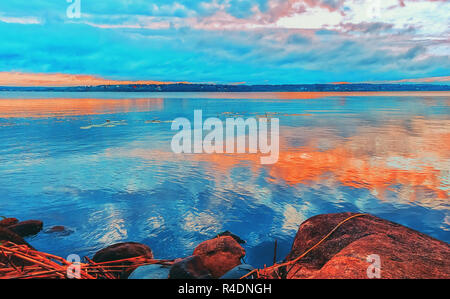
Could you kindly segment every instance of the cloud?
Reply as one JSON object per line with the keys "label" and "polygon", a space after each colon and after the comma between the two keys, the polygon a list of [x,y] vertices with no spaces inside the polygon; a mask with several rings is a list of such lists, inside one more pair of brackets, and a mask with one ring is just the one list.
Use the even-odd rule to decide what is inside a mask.
{"label": "cloud", "polygon": [[34,17],[22,17],[4,16],[0,15],[0,22],[7,23],[22,24],[26,25],[27,24],[40,24],[41,22],[38,18]]}
{"label": "cloud", "polygon": [[422,78],[404,79],[392,81],[384,82],[382,83],[450,83],[450,76],[443,76],[439,77],[430,77]]}
{"label": "cloud", "polygon": [[48,86],[52,87],[59,86],[88,86],[107,85],[130,84],[162,84],[181,83],[179,82],[173,82],[151,81],[150,80],[144,81],[111,80],[89,75],[75,75],[56,73],[32,73],[10,72],[0,72],[0,86]]}
{"label": "cloud", "polygon": [[382,0],[380,7],[367,5],[377,1],[347,0],[161,0],[150,1],[138,0],[82,1],[82,18],[69,20],[64,14],[68,3],[60,2],[16,0],[2,4],[0,15],[0,32],[3,41],[0,45],[0,71],[7,72],[59,74],[88,74],[95,77],[123,81],[150,80],[230,83],[244,81],[250,84],[267,83],[318,83],[337,82],[394,81],[409,78],[448,76],[450,65],[449,19],[446,15],[450,4],[445,1],[405,0]]}

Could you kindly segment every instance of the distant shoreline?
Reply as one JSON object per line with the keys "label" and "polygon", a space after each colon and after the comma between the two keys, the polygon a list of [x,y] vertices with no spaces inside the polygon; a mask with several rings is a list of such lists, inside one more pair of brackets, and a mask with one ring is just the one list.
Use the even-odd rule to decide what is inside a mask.
{"label": "distant shoreline", "polygon": [[228,93],[237,92],[335,92],[343,93],[348,92],[417,92],[440,91],[450,91],[450,85],[416,84],[307,84],[285,85],[226,85],[204,84],[164,84],[162,85],[111,85],[89,86],[59,87],[18,87],[0,86],[0,91],[42,92],[224,92]]}

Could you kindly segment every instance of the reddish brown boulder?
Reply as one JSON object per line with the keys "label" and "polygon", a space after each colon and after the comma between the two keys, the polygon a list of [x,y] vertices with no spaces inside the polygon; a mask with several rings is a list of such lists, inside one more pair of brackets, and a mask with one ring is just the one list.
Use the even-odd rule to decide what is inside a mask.
{"label": "reddish brown boulder", "polygon": [[[153,255],[151,249],[147,245],[131,242],[126,243],[121,243],[110,246],[99,251],[93,256],[93,261],[97,263],[117,261],[141,256],[149,259],[153,259]],[[116,276],[120,277],[125,279],[137,268],[129,267],[129,270]],[[121,262],[113,265],[120,265],[129,266],[134,264],[131,262]]]}
{"label": "reddish brown boulder", "polygon": [[214,278],[219,278],[232,269],[241,264],[241,258],[245,256],[245,251],[233,237],[225,236],[206,241],[197,246],[193,254],[199,256],[206,268],[207,268]]}
{"label": "reddish brown boulder", "polygon": [[[288,272],[287,278],[300,278],[351,279],[355,278],[364,279],[368,278],[367,272],[373,261],[368,261],[368,257],[372,255],[379,255],[381,264],[380,269],[381,278],[388,279],[417,279],[450,278],[450,246],[446,243],[395,223],[381,219],[371,215],[367,215],[351,219],[336,230],[329,238],[299,261],[291,268],[289,265],[284,273]],[[309,219],[300,226],[291,251],[287,258],[291,262],[316,244],[343,220],[355,214],[347,213],[338,214],[320,215]]]}
{"label": "reddish brown boulder", "polygon": [[178,261],[172,265],[169,275],[169,279],[211,279],[212,277],[210,273],[203,263],[201,258],[198,256],[192,256]]}
{"label": "reddish brown boulder", "polygon": [[9,226],[8,225],[8,229],[23,237],[34,235],[35,235],[41,231],[43,227],[43,222],[38,220],[29,220],[27,221],[23,221],[13,225]]}
{"label": "reddish brown boulder", "polygon": [[16,224],[20,221],[18,219],[14,218],[5,218],[0,221],[0,227],[8,227],[12,225]]}

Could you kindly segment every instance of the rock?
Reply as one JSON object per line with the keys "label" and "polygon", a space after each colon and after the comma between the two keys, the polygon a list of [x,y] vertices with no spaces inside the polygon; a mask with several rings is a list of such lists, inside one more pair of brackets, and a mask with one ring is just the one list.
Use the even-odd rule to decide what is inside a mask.
{"label": "rock", "polygon": [[[450,247],[447,243],[440,241],[421,233],[400,225],[371,215],[367,215],[349,220],[339,228],[326,240],[294,265],[287,275],[287,278],[300,278],[353,279],[357,278],[364,279],[368,278],[367,272],[373,261],[368,260],[368,256],[377,255],[381,258],[381,278],[390,279],[419,279],[450,278]],[[339,223],[348,217],[355,214],[349,213],[319,215],[308,220],[300,226],[290,253],[287,258],[288,262],[293,260],[320,241],[326,235]]]}
{"label": "rock", "polygon": [[63,226],[54,226],[45,231],[50,233],[57,232],[62,232],[66,230],[67,229]]}
{"label": "rock", "polygon": [[238,236],[228,231],[225,231],[225,232],[218,234],[217,237],[228,236],[232,237],[237,242],[240,244],[245,244],[246,242],[247,241],[243,240]]}
{"label": "rock", "polygon": [[151,249],[147,245],[131,242],[126,243],[120,243],[112,245],[97,252],[93,257],[93,261],[97,263],[113,261],[126,259],[136,257],[142,256],[149,259],[153,259],[153,255]]}
{"label": "rock", "polygon": [[[219,278],[222,279],[240,279],[244,276],[248,274],[255,269],[250,265],[244,264],[242,264],[234,268],[221,277]],[[253,276],[255,275],[250,275],[247,279],[255,279],[257,278]]]}
{"label": "rock", "polygon": [[7,242],[11,242],[18,245],[26,245],[32,249],[35,249],[30,245],[22,238],[22,237],[10,230],[6,228],[0,227],[0,243]]}
{"label": "rock", "polygon": [[169,279],[211,279],[213,278],[208,270],[203,263],[201,258],[198,256],[191,256],[173,264],[170,270]]}
{"label": "rock", "polygon": [[[25,245],[29,247],[31,249],[35,250],[31,245],[26,242],[23,238],[10,230],[6,228],[0,227],[0,245],[7,242],[11,242],[17,245]],[[19,267],[31,265],[32,263],[24,260],[21,258],[15,257],[13,256],[8,258],[0,254],[0,263],[6,264],[10,264],[12,262],[15,266],[19,266]]]}
{"label": "rock", "polygon": [[195,248],[193,255],[199,256],[206,268],[207,268],[214,278],[219,278],[235,267],[241,264],[241,258],[245,256],[245,251],[233,237],[225,236],[203,242]]}
{"label": "rock", "polygon": [[7,228],[16,233],[22,237],[26,237],[28,236],[35,235],[41,231],[43,227],[43,222],[38,220],[30,220],[21,222],[18,223],[10,226]]}
{"label": "rock", "polygon": [[[121,243],[110,246],[99,251],[94,255],[93,260],[94,262],[98,263],[115,261],[137,257],[141,256],[149,259],[153,259],[153,255],[151,249],[147,245],[131,242],[126,243]],[[129,271],[116,275],[125,280],[136,268],[131,267]],[[121,262],[113,265],[126,265],[128,266],[134,264],[131,262]]]}
{"label": "rock", "polygon": [[4,218],[4,219],[0,221],[0,227],[8,227],[12,225],[16,224],[20,221],[18,219],[14,218]]}
{"label": "rock", "polygon": [[154,264],[156,265],[150,265],[138,267],[129,277],[128,279],[167,279],[169,275],[170,269],[170,267],[158,265]]}
{"label": "rock", "polygon": [[71,229],[67,228],[63,226],[53,226],[53,227],[46,229],[45,232],[47,234],[55,234],[59,236],[67,236],[73,233],[74,231]]}

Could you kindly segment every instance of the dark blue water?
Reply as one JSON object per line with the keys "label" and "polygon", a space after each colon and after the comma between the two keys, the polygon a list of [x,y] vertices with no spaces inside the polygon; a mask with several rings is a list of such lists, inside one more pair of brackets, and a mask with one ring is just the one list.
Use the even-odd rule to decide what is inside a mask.
{"label": "dark blue water", "polygon": [[[246,240],[247,262],[259,266],[272,263],[274,240],[278,240],[280,261],[287,254],[299,225],[308,218],[318,214],[351,211],[367,212],[405,225],[445,241],[450,242],[449,186],[450,179],[450,95],[445,93],[352,95],[348,94],[197,94],[90,93],[73,94],[57,93],[2,93],[0,100],[0,215],[23,219],[41,219],[46,226],[63,225],[75,231],[70,236],[63,236],[41,233],[28,241],[38,249],[65,257],[73,253],[90,256],[100,249],[117,242],[132,241],[149,244],[157,258],[174,258],[191,255],[196,245],[228,229]],[[262,165],[253,155],[177,155],[171,152],[170,144],[175,132],[171,130],[171,121],[178,117],[192,119],[195,109],[201,109],[205,117],[227,118],[231,115],[245,118],[269,115],[280,119],[280,159],[276,165]]]}

